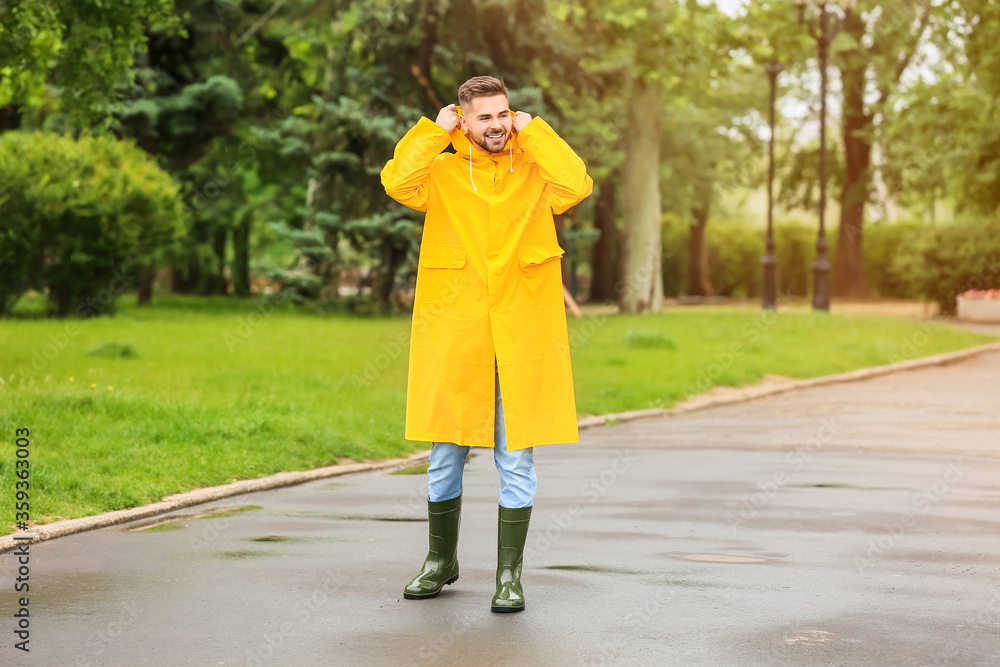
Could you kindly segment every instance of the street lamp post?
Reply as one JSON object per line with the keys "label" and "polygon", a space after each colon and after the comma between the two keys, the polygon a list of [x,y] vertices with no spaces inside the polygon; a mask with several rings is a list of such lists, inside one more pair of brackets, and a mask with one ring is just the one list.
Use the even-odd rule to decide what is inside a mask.
{"label": "street lamp post", "polygon": [[767,226],[765,255],[762,260],[763,272],[763,285],[762,308],[766,310],[776,310],[776,281],[775,277],[777,260],[774,254],[773,215],[773,183],[775,171],[774,150],[775,118],[775,105],[777,76],[784,69],[780,63],[773,62],[766,65],[766,71],[769,77],[770,87],[769,110],[769,162],[768,185],[768,222]]}
{"label": "street lamp post", "polygon": [[[830,45],[839,30],[839,25],[831,27],[827,0],[795,0],[798,7],[800,24],[806,24],[812,37],[817,41],[819,49],[819,63],[821,75],[820,144],[819,169],[820,189],[819,212],[819,229],[816,246],[817,256],[813,264],[814,286],[812,306],[814,310],[829,311],[830,287],[829,278],[830,264],[827,257],[827,245],[825,229],[826,195],[826,125],[827,71]],[[806,20],[805,11],[807,4],[817,5],[819,9],[819,18]],[[853,10],[856,5],[856,0],[835,0],[838,6],[847,10]]]}

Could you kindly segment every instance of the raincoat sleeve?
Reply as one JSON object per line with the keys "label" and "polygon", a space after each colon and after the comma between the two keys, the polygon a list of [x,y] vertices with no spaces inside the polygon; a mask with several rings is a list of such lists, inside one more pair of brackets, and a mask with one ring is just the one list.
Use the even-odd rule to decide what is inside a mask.
{"label": "raincoat sleeve", "polygon": [[590,195],[593,189],[593,181],[586,171],[585,163],[562,138],[558,136],[551,126],[540,117],[533,117],[518,134],[518,144],[529,159],[537,165],[551,192],[550,204],[554,214],[561,214]]}
{"label": "raincoat sleeve", "polygon": [[450,136],[441,126],[425,117],[421,117],[415,126],[408,131],[395,147],[393,158],[388,161],[381,172],[381,181],[388,195],[401,204],[425,213],[428,200],[428,188],[430,181],[430,169],[434,160],[451,142]]}

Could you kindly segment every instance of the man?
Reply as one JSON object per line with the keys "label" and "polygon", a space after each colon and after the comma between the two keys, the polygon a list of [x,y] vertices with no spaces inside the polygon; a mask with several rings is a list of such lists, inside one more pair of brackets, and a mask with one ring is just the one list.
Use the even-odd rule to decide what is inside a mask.
{"label": "man", "polygon": [[[420,572],[404,589],[405,599],[429,599],[458,579],[457,542],[461,510],[462,476],[467,454],[471,446],[492,448],[501,483],[498,511],[498,562],[492,612],[515,612],[525,609],[520,577],[523,552],[536,486],[532,452],[535,445],[579,442],[559,258],[565,251],[558,245],[553,218],[590,195],[593,185],[584,163],[543,119],[510,110],[507,89],[500,79],[484,76],[471,78],[459,88],[459,105],[444,106],[434,123],[423,116],[403,138],[380,174],[387,193],[398,202],[426,214],[419,259],[410,343],[405,430],[405,439],[432,442],[428,478],[429,551]],[[450,142],[456,152],[441,154]]]}

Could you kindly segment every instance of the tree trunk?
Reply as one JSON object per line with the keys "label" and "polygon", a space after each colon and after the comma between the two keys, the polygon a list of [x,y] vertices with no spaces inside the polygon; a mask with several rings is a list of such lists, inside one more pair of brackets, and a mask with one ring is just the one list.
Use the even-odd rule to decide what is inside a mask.
{"label": "tree trunk", "polygon": [[196,247],[205,241],[207,234],[204,222],[194,219],[189,230],[189,241],[178,255],[173,256],[171,262],[171,292],[179,294],[194,294],[198,292],[202,277],[202,268],[196,256]]}
{"label": "tree trunk", "polygon": [[233,242],[234,256],[231,268],[231,274],[235,295],[242,298],[250,296],[249,261],[249,244],[251,223],[253,218],[251,213],[245,212],[242,219],[238,222],[233,232]]}
{"label": "tree trunk", "polygon": [[423,36],[417,48],[416,61],[411,70],[419,84],[424,88],[435,114],[444,106],[437,97],[434,87],[431,64],[435,48],[437,44],[437,27],[441,4],[438,0],[427,0],[422,9],[423,15],[420,32]]}
{"label": "tree trunk", "polygon": [[4,132],[10,130],[16,130],[20,128],[22,119],[22,115],[20,107],[15,105],[8,105],[0,108],[0,132]]}
{"label": "tree trunk", "polygon": [[615,177],[612,173],[598,184],[598,196],[595,202],[595,211],[594,226],[601,232],[592,249],[591,265],[592,275],[588,301],[594,303],[599,302],[618,301],[618,295],[613,288],[617,277],[619,236],[615,216],[617,186],[615,182]]}
{"label": "tree trunk", "polygon": [[709,274],[706,232],[710,209],[712,193],[712,185],[710,181],[697,184],[696,202],[691,211],[695,224],[690,225],[689,249],[688,294],[698,296],[713,296],[714,292]]}
{"label": "tree trunk", "polygon": [[225,275],[226,257],[226,247],[228,232],[226,227],[219,225],[212,234],[212,247],[215,258],[211,271],[204,271],[205,281],[201,293],[205,295],[227,295],[227,283]]}
{"label": "tree trunk", "polygon": [[[868,294],[865,278],[862,241],[865,205],[868,198],[870,183],[870,165],[872,146],[868,138],[872,131],[872,117],[866,112],[864,97],[867,63],[861,54],[851,53],[844,56],[844,65],[840,67],[844,102],[843,116],[845,159],[845,182],[840,196],[841,212],[836,257],[833,276],[832,294],[837,297],[858,298]],[[859,13],[849,12],[843,28],[860,40],[866,31]]]}
{"label": "tree trunk", "polygon": [[659,312],[662,306],[663,291],[662,274],[661,204],[659,186],[660,117],[662,84],[654,79],[648,80],[636,75],[628,102],[623,194],[624,241],[623,248],[623,279],[615,283],[616,291],[621,294],[622,311],[626,313]]}
{"label": "tree trunk", "polygon": [[391,309],[391,301],[396,275],[399,267],[406,254],[400,251],[390,239],[386,239],[382,245],[381,264],[376,276],[376,280],[373,290],[376,311],[380,313],[388,313]]}
{"label": "tree trunk", "polygon": [[137,278],[138,282],[137,286],[138,296],[137,305],[141,307],[150,305],[154,283],[156,275],[156,264],[150,263],[139,267],[137,273]]}

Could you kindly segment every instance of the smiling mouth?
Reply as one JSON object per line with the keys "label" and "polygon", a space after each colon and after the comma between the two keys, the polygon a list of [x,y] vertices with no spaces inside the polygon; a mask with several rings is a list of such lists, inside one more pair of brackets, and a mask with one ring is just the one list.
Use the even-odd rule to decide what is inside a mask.
{"label": "smiling mouth", "polygon": [[485,135],[487,139],[496,140],[501,139],[504,135],[502,132],[501,133],[489,134]]}

